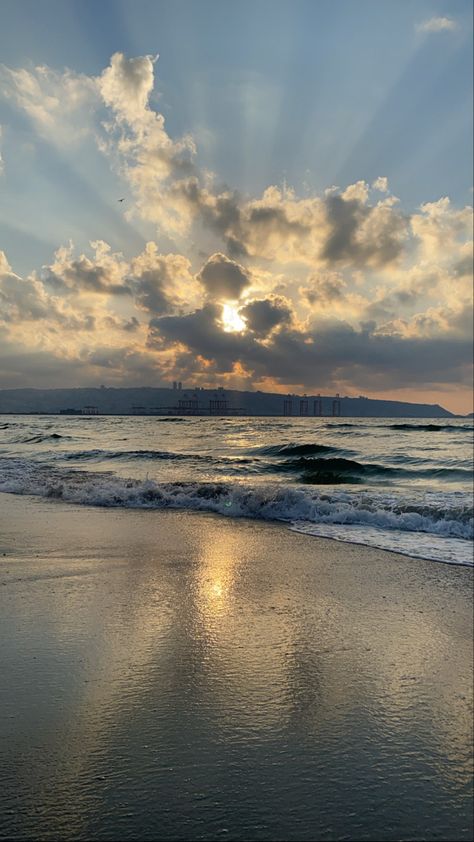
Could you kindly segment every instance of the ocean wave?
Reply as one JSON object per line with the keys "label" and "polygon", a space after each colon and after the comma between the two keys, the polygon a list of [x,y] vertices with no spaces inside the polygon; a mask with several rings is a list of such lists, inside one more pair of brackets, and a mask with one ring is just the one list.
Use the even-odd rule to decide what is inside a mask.
{"label": "ocean wave", "polygon": [[[377,463],[365,463],[341,457],[323,457],[297,456],[276,461],[268,461],[263,458],[263,454],[268,456],[270,451],[276,454],[306,452],[313,446],[303,445],[285,449],[284,447],[262,448],[257,451],[262,456],[214,456],[210,454],[187,453],[146,449],[128,450],[106,450],[96,449],[46,454],[41,454],[55,461],[68,462],[106,462],[159,461],[202,463],[214,466],[217,470],[221,465],[227,469],[246,470],[263,474],[294,474],[294,480],[307,484],[327,485],[375,483],[399,478],[403,480],[422,479],[433,479],[450,481],[463,480],[469,481],[472,475],[472,469],[465,467],[436,467],[412,469],[401,467],[401,456],[396,467]],[[419,465],[421,460],[407,458],[406,464]]]}
{"label": "ocean wave", "polygon": [[189,419],[181,417],[176,417],[172,416],[174,417],[157,417],[159,418],[154,417],[154,420],[158,422],[165,423],[189,423]]}
{"label": "ocean wave", "polygon": [[74,451],[66,453],[51,454],[51,458],[58,461],[79,462],[135,461],[178,461],[203,462],[217,466],[224,464],[230,466],[244,466],[252,464],[258,464],[259,460],[239,456],[217,457],[207,454],[185,453],[170,451],[163,451],[143,449],[133,450],[122,450],[112,451],[97,449]]}
{"label": "ocean wave", "polygon": [[27,436],[15,439],[10,443],[16,443],[27,444],[31,443],[38,444],[48,442],[52,442],[64,440],[69,440],[73,437],[57,433],[52,433],[50,434],[38,434],[31,436]]}
{"label": "ocean wave", "polygon": [[473,432],[473,426],[465,425],[454,425],[424,424],[416,425],[418,424],[400,423],[401,424],[381,425],[386,429],[391,429],[403,431],[410,431],[410,430],[422,432],[464,431]]}
{"label": "ocean wave", "polygon": [[307,456],[322,453],[336,452],[338,448],[334,446],[324,445],[313,443],[289,443],[287,444],[279,444],[264,446],[256,449],[251,452],[271,456],[287,456],[296,455]]}
{"label": "ocean wave", "polygon": [[97,449],[93,449],[59,454],[60,460],[73,461],[88,461],[135,460],[170,460],[174,461],[185,460],[193,460],[214,461],[212,456],[205,456],[198,454],[191,454],[179,453],[171,451],[162,451],[145,449],[131,450],[123,450],[112,451]]}
{"label": "ocean wave", "polygon": [[448,502],[446,495],[430,496],[416,500],[380,492],[336,490],[330,493],[305,486],[251,485],[234,482],[157,482],[152,480],[124,479],[109,473],[90,473],[86,471],[60,469],[20,459],[1,459],[0,464],[0,491],[46,497],[84,505],[146,509],[172,508],[209,511],[228,516],[314,524],[369,525],[380,529],[428,533],[443,537],[462,539],[473,539],[473,506],[456,495]]}
{"label": "ocean wave", "polygon": [[[404,422],[387,424],[380,423],[378,424],[372,423],[377,419],[361,419],[356,422],[339,422],[335,420],[322,425],[321,429],[330,430],[337,432],[342,429],[359,430],[363,428],[367,430],[381,429],[390,430],[408,431],[431,432],[444,432],[442,431],[454,432],[459,431],[472,433],[474,429],[473,425],[467,425],[424,423],[420,424]],[[367,420],[373,422],[368,424]]]}
{"label": "ocean wave", "polygon": [[295,459],[289,459],[270,467],[271,470],[282,472],[294,472],[300,474],[302,480],[307,483],[318,484],[334,484],[359,482],[371,478],[385,478],[399,474],[399,469],[372,463],[361,463],[357,461],[340,457],[328,458],[317,458],[302,457]]}

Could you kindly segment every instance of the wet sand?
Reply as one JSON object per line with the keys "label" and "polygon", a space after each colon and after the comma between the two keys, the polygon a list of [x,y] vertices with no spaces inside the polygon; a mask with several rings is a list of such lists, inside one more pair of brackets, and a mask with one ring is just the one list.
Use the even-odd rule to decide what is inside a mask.
{"label": "wet sand", "polygon": [[178,512],[103,510],[2,494],[0,498],[0,663],[2,710],[0,721],[0,839],[171,839],[326,840],[472,839],[472,570],[407,558],[390,553],[296,534],[279,525]]}

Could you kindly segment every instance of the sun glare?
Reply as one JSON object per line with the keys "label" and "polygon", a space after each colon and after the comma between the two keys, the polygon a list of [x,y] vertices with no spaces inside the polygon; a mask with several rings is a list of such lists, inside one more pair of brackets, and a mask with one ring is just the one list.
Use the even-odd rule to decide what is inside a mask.
{"label": "sun glare", "polygon": [[222,312],[222,323],[225,332],[240,332],[246,330],[246,322],[239,314],[236,308],[229,304],[224,304]]}

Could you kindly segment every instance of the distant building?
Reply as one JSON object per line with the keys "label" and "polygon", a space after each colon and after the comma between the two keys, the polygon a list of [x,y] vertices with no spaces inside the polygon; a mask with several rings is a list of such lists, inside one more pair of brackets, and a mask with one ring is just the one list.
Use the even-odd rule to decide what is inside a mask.
{"label": "distant building", "polygon": [[62,415],[82,415],[83,413],[81,409],[70,408],[66,408],[64,409],[60,409],[59,414]]}
{"label": "distant building", "polygon": [[89,406],[85,406],[82,410],[82,415],[99,415],[99,411],[97,406],[93,406],[87,405]]}

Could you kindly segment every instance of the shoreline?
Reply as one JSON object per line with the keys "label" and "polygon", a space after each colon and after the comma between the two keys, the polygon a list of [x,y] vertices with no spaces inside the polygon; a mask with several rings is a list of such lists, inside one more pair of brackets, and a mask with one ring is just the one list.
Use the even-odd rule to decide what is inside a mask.
{"label": "shoreline", "polygon": [[[74,506],[86,509],[109,511],[117,510],[127,512],[139,511],[150,514],[164,512],[170,512],[194,515],[208,515],[233,521],[245,521],[280,526],[296,534],[303,535],[314,540],[331,541],[404,557],[413,561],[426,561],[432,563],[474,569],[474,561],[459,561],[455,559],[447,559],[435,558],[426,554],[418,554],[408,550],[380,546],[376,544],[352,539],[343,535],[318,535],[303,527],[298,528],[298,521],[281,518],[253,517],[247,514],[237,515],[229,512],[170,505],[161,507],[133,506],[81,502],[70,499],[63,500],[50,495],[29,494],[22,492],[13,492],[0,490],[0,500],[4,495],[23,498],[31,501],[36,500],[54,506]],[[341,529],[347,526],[352,529],[355,525],[357,530],[390,535],[391,530],[369,524],[342,524],[333,524]],[[402,533],[403,537],[419,534],[422,539],[426,536],[440,537],[432,533],[420,531],[419,533],[413,532]],[[473,551],[474,543],[468,539],[453,539],[465,541]],[[315,523],[314,527],[327,527],[327,524],[321,524]],[[119,480],[126,482],[121,476]],[[397,529],[392,531],[397,534]]]}
{"label": "shoreline", "polygon": [[4,760],[0,775],[0,838],[35,840],[185,839],[304,840],[431,838],[472,838],[472,569],[411,559],[402,555],[292,532],[281,524],[243,519],[233,520],[206,512],[106,509],[4,494],[0,498],[0,664],[4,685],[3,716],[0,728]]}

